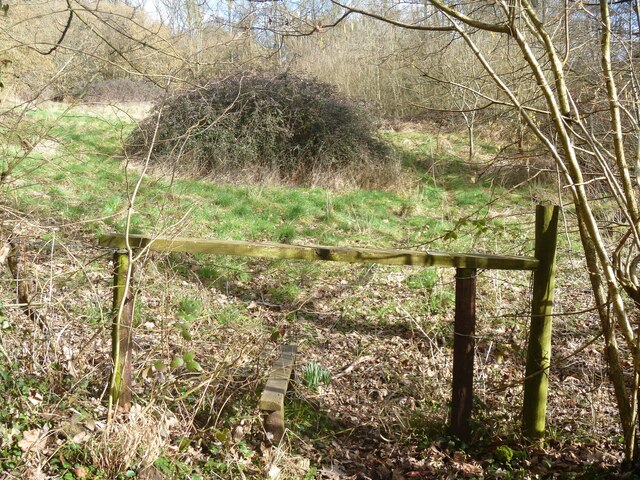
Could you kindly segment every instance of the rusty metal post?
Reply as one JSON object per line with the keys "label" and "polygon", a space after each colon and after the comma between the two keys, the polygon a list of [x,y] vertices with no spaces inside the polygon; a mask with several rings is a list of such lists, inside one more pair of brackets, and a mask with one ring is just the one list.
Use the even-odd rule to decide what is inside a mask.
{"label": "rusty metal post", "polygon": [[451,417],[450,430],[452,435],[467,442],[470,438],[470,419],[472,410],[473,390],[474,358],[476,314],[476,269],[458,268],[456,272],[456,288],[455,311],[453,372]]}

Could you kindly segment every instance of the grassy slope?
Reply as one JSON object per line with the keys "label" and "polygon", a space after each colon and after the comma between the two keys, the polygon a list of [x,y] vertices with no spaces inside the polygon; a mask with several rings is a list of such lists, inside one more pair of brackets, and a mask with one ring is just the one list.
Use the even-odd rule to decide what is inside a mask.
{"label": "grassy slope", "polygon": [[[145,180],[137,201],[132,225],[135,232],[158,233],[180,222],[179,228],[184,234],[222,238],[347,244],[362,243],[374,246],[409,246],[435,239],[458,226],[455,221],[470,214],[476,221],[490,214],[484,206],[491,199],[497,200],[487,222],[498,242],[512,253],[507,223],[515,225],[514,212],[529,214],[533,209],[525,190],[502,197],[504,188],[472,183],[473,169],[460,160],[454,147],[447,152],[438,152],[431,135],[415,132],[404,134],[386,132],[385,137],[396,144],[409,170],[407,188],[402,193],[358,190],[338,192],[317,188],[305,189],[301,188],[218,185],[208,182],[152,176]],[[16,191],[18,209],[29,210],[39,217],[52,217],[64,223],[83,222],[92,232],[122,231],[128,195],[138,178],[139,163],[127,172],[125,162],[118,158],[122,141],[133,127],[133,121],[122,118],[106,118],[85,113],[79,114],[53,108],[32,113],[33,120],[48,126],[46,135],[57,142],[56,152],[35,153],[22,163],[16,173],[24,183]],[[438,242],[437,248],[496,250],[496,242],[461,240],[457,242]],[[506,220],[491,218],[507,211]]]}
{"label": "grassy slope", "polygon": [[[453,292],[450,271],[315,264],[169,255],[140,269],[136,338],[141,348],[135,358],[136,378],[148,378],[136,385],[137,401],[156,413],[139,416],[139,429],[163,414],[180,418],[171,435],[139,440],[162,445],[161,450],[147,457],[130,456],[91,439],[83,447],[68,441],[61,447],[69,461],[49,462],[45,470],[59,474],[78,465],[91,465],[91,475],[100,478],[150,462],[169,475],[186,476],[199,472],[232,477],[242,471],[250,476],[276,465],[288,471],[284,478],[301,478],[333,456],[347,465],[370,447],[379,456],[390,444],[403,445],[393,464],[405,464],[416,445],[431,445],[442,436],[447,413]],[[150,175],[144,179],[133,215],[133,231],[151,233],[172,232],[190,236],[324,244],[413,247],[449,251],[479,251],[510,254],[531,254],[533,197],[551,196],[544,188],[530,187],[509,192],[489,177],[476,184],[477,167],[464,164],[464,141],[453,135],[434,136],[420,131],[383,132],[404,160],[408,179],[400,192],[231,185]],[[57,106],[29,113],[30,127],[46,132],[46,138],[15,171],[15,182],[6,187],[10,206],[45,226],[34,235],[47,241],[56,225],[67,242],[84,243],[86,249],[43,264],[44,276],[56,271],[51,327],[77,356],[75,363],[82,379],[60,394],[49,383],[69,380],[56,369],[6,385],[4,395],[17,395],[15,405],[28,405],[23,392],[41,388],[45,406],[20,419],[8,408],[0,414],[20,432],[44,425],[62,429],[60,422],[46,422],[41,411],[51,409],[64,419],[66,408],[91,412],[90,417],[102,418],[104,411],[94,405],[108,370],[108,340],[102,330],[108,323],[109,277],[90,249],[99,233],[123,230],[128,195],[141,167],[118,158],[121,143],[135,123],[126,116],[83,109],[67,111]],[[484,272],[479,286],[478,381],[475,440],[480,447],[473,458],[464,456],[473,471],[482,458],[492,458],[491,444],[517,443],[517,408],[503,398],[520,399],[518,382],[526,339],[526,323],[518,315],[527,314],[528,275]],[[257,392],[277,344],[291,340],[301,345],[301,363],[316,362],[339,374],[341,366],[361,360],[351,377],[337,378],[319,394],[300,385],[288,408],[290,426],[304,446],[292,446],[283,458],[258,453],[261,433],[254,409]],[[562,392],[551,401],[551,431],[567,430],[573,439],[590,438],[589,427],[608,423],[607,406],[594,406],[593,395],[602,395],[600,384],[583,399],[582,386],[567,384],[560,379],[579,373],[559,371],[553,387]],[[559,326],[559,354],[568,353],[590,333],[585,317],[570,317]],[[162,373],[171,359],[194,351],[205,372],[195,376],[179,370]],[[563,287],[576,279],[565,274],[557,307],[570,310],[589,301],[584,294],[565,293]],[[0,451],[1,465],[25,471],[15,441],[11,449]],[[518,471],[524,462],[482,464],[487,475]],[[411,468],[438,471],[447,448],[420,458],[429,464]],[[18,326],[7,329],[7,344],[19,346],[24,333]],[[32,359],[15,353],[14,371],[22,371]],[[230,443],[229,434],[241,424],[247,440]],[[86,339],[98,334],[94,355],[82,349]],[[334,438],[350,455],[330,454]],[[4,313],[16,325],[25,323],[13,309]],[[487,144],[481,154],[490,156],[494,147]],[[46,364],[47,353],[32,354]],[[204,415],[202,403],[216,416]],[[191,448],[181,448],[183,434]],[[597,423],[588,416],[599,411]]]}

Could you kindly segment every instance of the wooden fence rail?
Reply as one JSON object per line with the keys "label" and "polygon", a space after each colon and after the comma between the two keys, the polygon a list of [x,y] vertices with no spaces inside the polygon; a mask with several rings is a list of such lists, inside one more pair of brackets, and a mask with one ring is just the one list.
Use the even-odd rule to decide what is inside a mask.
{"label": "wooden fence rail", "polygon": [[123,290],[127,273],[127,267],[132,263],[127,257],[128,248],[162,252],[179,252],[314,261],[327,261],[456,268],[456,294],[451,424],[451,433],[462,440],[470,439],[469,423],[472,407],[475,321],[476,275],[477,269],[534,271],[534,289],[532,303],[532,327],[528,349],[525,389],[524,432],[536,438],[544,432],[547,392],[547,383],[550,355],[550,340],[558,214],[559,208],[539,205],[536,210],[536,257],[471,254],[457,254],[440,252],[319,246],[305,246],[273,243],[186,238],[130,234],[127,241],[124,235],[114,234],[102,236],[99,240],[100,245],[115,248],[114,313],[112,328],[113,354],[113,368],[110,395],[111,401],[128,411],[131,402],[130,353],[133,301]]}
{"label": "wooden fence rail", "polygon": [[[330,261],[352,263],[373,263],[391,265],[399,265],[507,270],[536,270],[540,261],[533,257],[485,255],[479,254],[457,254],[438,252],[422,252],[418,251],[320,246],[306,246],[274,243],[154,236],[129,234],[129,245],[133,248],[147,248],[151,251],[164,252],[186,252],[190,253],[256,257],[295,260],[318,261]],[[126,241],[123,235],[112,234],[100,237],[100,245],[120,249],[126,248]]]}

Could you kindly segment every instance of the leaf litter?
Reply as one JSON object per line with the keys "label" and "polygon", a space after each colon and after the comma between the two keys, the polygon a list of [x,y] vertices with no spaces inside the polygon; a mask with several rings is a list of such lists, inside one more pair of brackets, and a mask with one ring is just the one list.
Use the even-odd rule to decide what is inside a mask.
{"label": "leaf litter", "polygon": [[[612,393],[602,366],[600,339],[572,356],[598,330],[593,315],[555,324],[553,357],[567,360],[552,365],[548,414],[549,439],[541,446],[528,446],[518,434],[526,340],[527,281],[524,276],[503,289],[496,300],[496,278],[487,273],[479,280],[474,413],[472,443],[462,445],[446,433],[451,378],[453,305],[445,294],[451,291],[452,275],[444,271],[434,290],[408,288],[407,281],[413,270],[332,265],[311,281],[297,282],[296,294],[284,299],[276,288],[298,281],[275,262],[251,261],[249,278],[216,285],[200,284],[191,269],[181,270],[171,257],[152,256],[137,268],[139,326],[134,333],[135,408],[130,415],[108,426],[103,394],[110,369],[108,333],[110,286],[107,255],[88,237],[82,250],[45,255],[43,249],[27,248],[23,260],[33,276],[36,295],[53,294],[45,309],[48,331],[42,331],[17,309],[2,309],[11,326],[3,332],[3,347],[16,367],[12,375],[29,380],[3,389],[5,425],[2,448],[16,445],[26,458],[12,470],[52,479],[56,473],[50,461],[64,445],[81,444],[91,450],[86,467],[98,465],[106,471],[154,472],[156,478],[170,478],[178,465],[232,479],[239,470],[247,478],[405,479],[492,478],[583,478],[590,474],[613,478],[621,459],[620,435]],[[297,375],[286,402],[287,436],[279,446],[270,446],[256,409],[257,397],[280,346],[290,342],[298,345]],[[303,367],[313,361],[331,373],[330,383],[311,390],[300,381]],[[559,295],[557,311],[572,311],[589,303],[588,293]],[[201,308],[189,318],[179,318],[175,308],[185,298],[197,299]],[[12,281],[2,276],[3,299],[11,298]],[[508,461],[495,455],[502,445],[515,452]],[[170,458],[172,467],[158,468],[158,459]],[[105,447],[105,439],[118,437],[117,446]],[[197,363],[199,368],[186,369],[184,358]],[[45,230],[30,232],[31,238],[43,238]],[[91,478],[92,471],[76,470]],[[437,293],[443,301],[430,302]]]}

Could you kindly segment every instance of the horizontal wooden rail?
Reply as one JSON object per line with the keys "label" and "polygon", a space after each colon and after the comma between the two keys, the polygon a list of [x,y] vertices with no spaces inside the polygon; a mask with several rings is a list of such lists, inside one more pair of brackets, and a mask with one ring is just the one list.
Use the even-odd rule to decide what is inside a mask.
{"label": "horizontal wooden rail", "polygon": [[[307,246],[272,243],[172,237],[166,236],[150,236],[129,234],[129,243],[132,248],[148,248],[153,251],[166,252],[180,252],[287,259],[314,261],[331,261],[353,263],[375,263],[382,264],[504,270],[535,270],[539,264],[539,260],[533,257],[515,256],[503,256],[476,254],[458,254],[438,252],[382,249],[336,247],[326,246]],[[126,244],[124,235],[111,234],[102,236],[99,241],[100,245],[117,248],[124,248]]]}
{"label": "horizontal wooden rail", "polygon": [[[126,360],[131,343],[120,342],[128,330],[131,320],[128,314],[122,315],[118,306],[122,304],[121,285],[125,285],[129,269],[117,268],[126,260],[130,266],[133,262],[122,249],[128,246],[134,249],[146,248],[157,252],[179,252],[314,261],[332,261],[354,263],[371,263],[428,267],[452,267],[457,268],[455,326],[451,421],[451,433],[462,440],[471,440],[470,422],[473,400],[474,341],[475,329],[476,269],[512,270],[534,270],[534,290],[532,310],[532,325],[527,358],[527,378],[536,377],[525,383],[524,427],[527,435],[543,436],[544,432],[550,350],[554,262],[558,212],[557,207],[538,206],[536,217],[536,257],[446,253],[440,252],[320,246],[308,246],[257,242],[217,240],[131,234],[126,241],[125,235],[113,234],[100,237],[100,245],[117,249],[115,260],[113,347],[114,378],[122,380],[121,389],[111,389],[110,398],[119,402],[131,388],[131,377],[118,372]],[[284,433],[283,402],[293,367],[295,346],[285,346],[263,393],[260,407],[266,414],[265,427],[277,443]],[[545,372],[540,375],[532,375],[528,372]],[[539,326],[537,320],[540,316],[542,321]]]}

